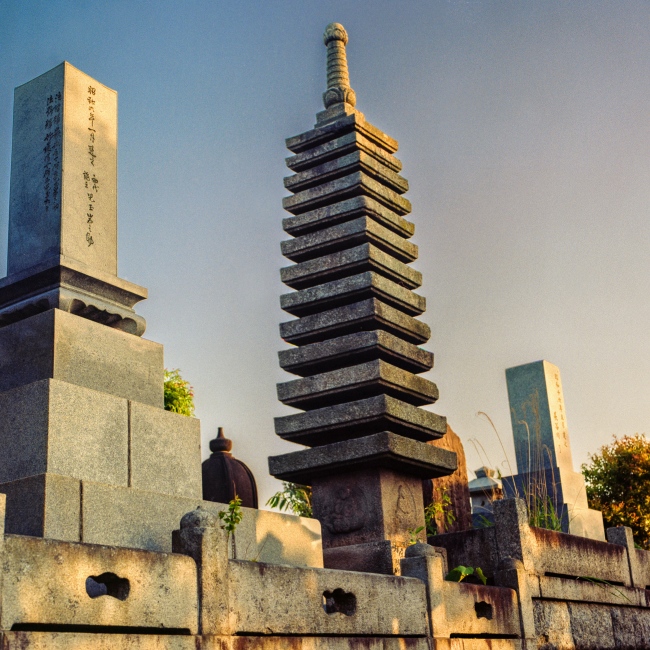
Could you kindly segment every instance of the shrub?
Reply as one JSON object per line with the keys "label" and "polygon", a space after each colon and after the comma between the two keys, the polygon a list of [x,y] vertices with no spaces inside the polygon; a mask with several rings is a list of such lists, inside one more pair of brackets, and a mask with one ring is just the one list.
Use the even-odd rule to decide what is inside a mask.
{"label": "shrub", "polygon": [[164,376],[164,408],[166,410],[188,416],[194,416],[194,396],[193,389],[187,381],[182,378],[178,369],[169,370],[165,369]]}

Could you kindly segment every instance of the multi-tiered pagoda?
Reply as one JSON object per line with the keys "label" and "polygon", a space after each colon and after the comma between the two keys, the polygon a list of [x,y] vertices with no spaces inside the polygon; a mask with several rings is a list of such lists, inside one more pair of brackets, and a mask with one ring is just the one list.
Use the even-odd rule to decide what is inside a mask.
{"label": "multi-tiered pagoda", "polygon": [[[446,419],[420,407],[438,400],[437,385],[418,375],[432,368],[434,355],[418,346],[429,340],[430,328],[416,317],[425,311],[425,298],[413,291],[421,285],[421,274],[408,265],[417,258],[417,247],[409,241],[415,226],[405,218],[412,206],[403,196],[409,184],[400,174],[402,165],[395,155],[398,143],[365,120],[364,115],[355,109],[356,95],[350,86],[345,49],[348,37],[343,26],[335,23],[328,26],[323,37],[327,48],[327,89],[323,97],[326,109],[318,114],[315,129],[288,139],[287,146],[294,154],[286,162],[294,174],[285,179],[285,186],[293,195],[284,199],[284,208],[293,215],[283,220],[284,230],[293,238],[282,243],[283,254],[294,263],[280,271],[283,282],[294,290],[281,296],[281,307],[296,318],[280,325],[282,339],[297,347],[279,352],[282,369],[301,377],[278,385],[278,397],[283,403],[305,411],[275,419],[276,433],[281,437],[313,448],[269,459],[271,472],[277,478],[312,485],[314,514],[322,523],[326,566],[394,573],[399,557],[415,531],[424,525],[421,479],[447,475],[456,468],[455,454],[426,444],[446,433]],[[414,535],[424,540],[423,529]]]}

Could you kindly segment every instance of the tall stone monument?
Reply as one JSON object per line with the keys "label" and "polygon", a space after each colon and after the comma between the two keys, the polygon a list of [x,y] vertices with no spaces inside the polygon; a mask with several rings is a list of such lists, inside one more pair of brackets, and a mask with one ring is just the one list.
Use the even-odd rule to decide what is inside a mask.
{"label": "tall stone monument", "polygon": [[327,50],[327,89],[323,96],[325,110],[318,114],[315,129],[286,140],[293,155],[286,160],[294,174],[285,179],[285,187],[294,195],[284,199],[284,208],[293,215],[283,221],[284,230],[294,238],[282,243],[283,254],[295,264],[282,269],[281,280],[294,291],[281,296],[281,308],[297,318],[281,324],[281,338],[296,347],[279,352],[282,369],[301,377],[278,385],[279,400],[304,412],[276,418],[275,431],[283,439],[306,445],[309,449],[269,458],[270,472],[279,479],[312,485],[314,514],[322,523],[325,566],[390,573],[399,571],[399,558],[416,530],[418,539],[425,541],[421,479],[449,475],[456,467],[455,453],[425,443],[445,435],[446,419],[420,407],[437,401],[439,391],[434,383],[416,375],[432,368],[434,355],[418,346],[428,340],[431,330],[416,317],[425,311],[425,298],[412,291],[421,285],[421,274],[407,264],[417,258],[417,247],[409,241],[415,226],[405,218],[412,206],[403,196],[409,183],[399,174],[402,165],[394,155],[398,143],[369,123],[355,107],[355,94],[350,86],[345,47],[348,37],[342,25],[330,24],[323,35]]}
{"label": "tall stone monument", "polygon": [[539,361],[507,369],[506,375],[518,475],[504,478],[503,485],[506,496],[519,496],[526,499],[530,510],[546,509],[551,504],[564,532],[601,540],[605,539],[602,513],[588,508],[584,478],[581,473],[574,472],[559,368],[546,361]]}
{"label": "tall stone monument", "polygon": [[7,494],[7,532],[61,539],[165,550],[170,546],[170,533],[181,516],[201,500],[200,422],[163,410],[163,346],[141,338],[146,322],[132,307],[148,295],[145,289],[117,277],[117,93],[65,62],[48,72],[16,89],[15,96],[9,220],[8,275],[0,283],[0,492]]}

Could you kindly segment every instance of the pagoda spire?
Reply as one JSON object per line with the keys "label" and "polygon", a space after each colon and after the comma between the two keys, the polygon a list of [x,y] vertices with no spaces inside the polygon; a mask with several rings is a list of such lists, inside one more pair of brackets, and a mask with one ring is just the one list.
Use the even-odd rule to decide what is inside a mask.
{"label": "pagoda spire", "polygon": [[345,47],[348,41],[348,35],[343,25],[336,23],[331,23],[326,27],[323,37],[327,50],[327,89],[323,95],[323,100],[325,108],[341,103],[346,103],[353,107],[356,103],[356,96],[354,91],[350,86],[348,67]]}

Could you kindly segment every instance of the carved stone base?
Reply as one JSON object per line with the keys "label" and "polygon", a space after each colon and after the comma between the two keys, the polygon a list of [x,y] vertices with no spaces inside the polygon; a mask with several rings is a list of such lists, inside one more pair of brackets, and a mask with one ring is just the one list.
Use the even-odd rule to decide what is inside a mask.
{"label": "carved stone base", "polygon": [[342,570],[396,575],[400,575],[400,561],[405,555],[406,545],[393,543],[387,540],[375,542],[324,549],[323,556],[325,568]]}
{"label": "carved stone base", "polygon": [[146,329],[146,321],[134,312],[133,305],[147,297],[147,289],[108,274],[89,269],[79,262],[60,256],[52,261],[0,280],[0,328],[50,309],[56,308],[140,337]]}

